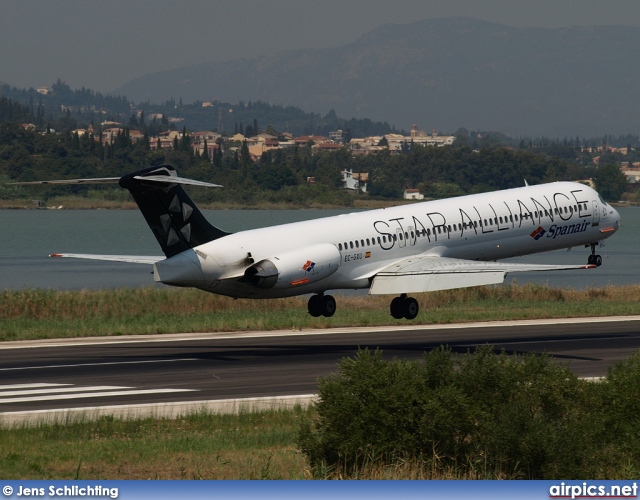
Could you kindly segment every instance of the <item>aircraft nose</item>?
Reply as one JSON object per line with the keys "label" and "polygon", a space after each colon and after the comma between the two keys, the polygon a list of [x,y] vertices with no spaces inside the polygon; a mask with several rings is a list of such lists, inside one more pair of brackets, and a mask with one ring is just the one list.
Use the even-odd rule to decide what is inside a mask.
{"label": "aircraft nose", "polygon": [[617,231],[620,227],[620,215],[618,211],[615,208],[611,207],[611,216],[613,220],[615,229]]}

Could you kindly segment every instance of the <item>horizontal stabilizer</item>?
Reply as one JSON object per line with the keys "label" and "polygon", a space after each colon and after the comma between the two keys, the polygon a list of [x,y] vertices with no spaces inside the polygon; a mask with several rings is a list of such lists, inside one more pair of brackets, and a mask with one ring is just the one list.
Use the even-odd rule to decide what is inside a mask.
{"label": "horizontal stabilizer", "polygon": [[218,188],[223,186],[207,182],[184,178],[175,176],[159,175],[152,176],[134,176],[133,178],[138,180],[158,182],[168,184],[181,184],[197,186]]}
{"label": "horizontal stabilizer", "polygon": [[29,182],[20,182],[6,183],[9,185],[54,185],[77,184],[117,184],[121,178],[117,177],[111,177],[109,178],[78,179],[56,180],[33,181]]}
{"label": "horizontal stabilizer", "polygon": [[[78,179],[56,180],[21,182],[8,183],[8,185],[61,185],[84,184],[118,184],[121,178],[119,177],[110,177],[108,178]],[[223,186],[207,182],[184,178],[176,176],[162,175],[154,175],[152,176],[135,176],[132,178],[149,182],[156,182],[166,184],[178,184],[217,188]]]}
{"label": "horizontal stabilizer", "polygon": [[166,258],[163,256],[142,256],[120,255],[109,255],[87,254],[63,253],[58,253],[54,254],[51,254],[50,257],[65,258],[72,258],[93,260],[108,261],[145,264],[154,264]]}
{"label": "horizontal stabilizer", "polygon": [[[106,184],[114,183],[130,192],[167,258],[187,250],[230,234],[212,225],[204,216],[184,190],[183,185],[220,188],[224,186],[207,182],[180,177],[171,165],[161,165],[146,168],[120,177],[56,180],[28,182],[17,182],[12,185],[73,185]],[[139,258],[135,256],[88,256],[77,254],[56,254],[56,256],[90,259],[154,264],[159,259],[153,258]]]}

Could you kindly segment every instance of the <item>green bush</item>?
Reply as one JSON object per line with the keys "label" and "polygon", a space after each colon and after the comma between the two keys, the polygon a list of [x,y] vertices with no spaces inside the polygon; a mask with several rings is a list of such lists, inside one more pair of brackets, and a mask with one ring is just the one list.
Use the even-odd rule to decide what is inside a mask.
{"label": "green bush", "polygon": [[598,385],[599,393],[597,399],[603,415],[603,442],[608,443],[611,462],[623,463],[629,465],[628,473],[637,477],[640,466],[640,350],[625,360],[617,363],[610,369],[606,378],[602,383]]}
{"label": "green bush", "polygon": [[[473,353],[457,356],[450,349],[440,348],[427,353],[422,361],[384,360],[381,352],[359,351],[355,357],[340,361],[338,374],[320,380],[317,419],[304,421],[297,442],[318,476],[334,472],[350,475],[368,464],[392,464],[405,460],[420,460],[433,470],[454,471],[466,476],[522,478],[609,478],[625,476],[624,468],[637,472],[640,410],[640,355],[612,371],[608,380],[600,384],[581,381],[566,367],[560,366],[547,356],[531,355],[511,356],[486,346]],[[627,444],[617,445],[620,438]]]}

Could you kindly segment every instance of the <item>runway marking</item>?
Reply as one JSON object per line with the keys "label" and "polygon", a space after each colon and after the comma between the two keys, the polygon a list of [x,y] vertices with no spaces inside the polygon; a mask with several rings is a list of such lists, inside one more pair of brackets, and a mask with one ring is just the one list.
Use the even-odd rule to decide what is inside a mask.
{"label": "runway marking", "polygon": [[134,390],[120,391],[102,392],[90,393],[68,394],[50,396],[28,397],[6,398],[0,399],[0,404],[40,401],[62,400],[69,399],[74,399],[95,398],[121,396],[133,395],[154,394],[185,392],[194,392],[197,390],[189,389],[151,389],[149,390]]}
{"label": "runway marking", "polygon": [[89,387],[75,387],[53,388],[44,388],[25,390],[18,390],[0,391],[0,397],[9,396],[20,396],[40,394],[68,393],[72,393],[86,391],[101,391],[112,390],[131,389],[131,387],[113,386],[91,386]]}
{"label": "runway marking", "polygon": [[[638,336],[624,335],[616,335],[614,336],[609,336],[601,338],[593,337],[576,337],[557,339],[544,339],[544,344],[558,343],[581,342],[588,340],[592,342],[601,341],[609,342],[612,340],[627,339],[631,338],[632,340]],[[507,339],[496,342],[497,345],[509,345],[532,344],[539,343],[540,339],[524,340],[520,341]],[[464,342],[464,345],[474,346],[485,345],[483,342]]]}
{"label": "runway marking", "polygon": [[64,365],[62,365],[33,366],[29,367],[0,368],[0,371],[34,370],[39,369],[68,368],[94,366],[117,365],[138,364],[160,363],[167,362],[166,363],[184,361],[202,361],[197,358],[182,358],[180,359],[156,360],[137,361],[119,362],[89,363]]}
{"label": "runway marking", "polygon": [[62,400],[122,396],[190,392],[198,392],[194,389],[161,388],[153,389],[139,389],[134,387],[120,386],[75,386],[71,384],[57,384],[36,383],[32,384],[20,384],[0,386],[0,399],[0,404]]}
{"label": "runway marking", "polygon": [[11,389],[22,389],[31,388],[50,387],[69,386],[74,384],[67,384],[35,383],[30,384],[18,384],[0,385],[0,390]]}

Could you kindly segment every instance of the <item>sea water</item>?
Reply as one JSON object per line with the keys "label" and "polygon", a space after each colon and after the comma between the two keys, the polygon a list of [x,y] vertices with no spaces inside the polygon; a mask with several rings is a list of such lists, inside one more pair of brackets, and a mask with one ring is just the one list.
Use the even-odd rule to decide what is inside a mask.
{"label": "sea water", "polygon": [[[0,289],[44,288],[49,289],[94,289],[154,285],[151,265],[145,265],[71,259],[52,259],[47,256],[53,253],[80,253],[142,255],[163,255],[141,213],[136,210],[0,210]],[[568,287],[582,289],[609,285],[640,284],[640,207],[619,207],[622,228],[597,250],[603,258],[603,264],[599,269],[545,272],[517,273],[508,276],[506,282],[549,284],[554,287]],[[224,230],[231,232],[347,213],[354,210],[203,210],[204,215],[210,222]],[[513,262],[548,264],[586,264],[591,249],[577,246],[569,251],[563,250],[525,256],[507,260]]]}

